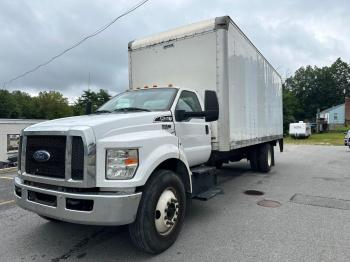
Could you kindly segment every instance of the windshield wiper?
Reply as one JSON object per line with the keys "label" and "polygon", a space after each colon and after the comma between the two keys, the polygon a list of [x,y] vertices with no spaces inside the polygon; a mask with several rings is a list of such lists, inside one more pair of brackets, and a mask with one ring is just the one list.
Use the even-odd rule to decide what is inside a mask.
{"label": "windshield wiper", "polygon": [[125,108],[120,108],[113,110],[113,112],[117,112],[121,111],[125,112],[132,111],[144,111],[149,112],[152,110],[142,108],[134,107],[127,107]]}
{"label": "windshield wiper", "polygon": [[94,112],[95,114],[100,113],[110,113],[113,111],[105,110],[98,110]]}

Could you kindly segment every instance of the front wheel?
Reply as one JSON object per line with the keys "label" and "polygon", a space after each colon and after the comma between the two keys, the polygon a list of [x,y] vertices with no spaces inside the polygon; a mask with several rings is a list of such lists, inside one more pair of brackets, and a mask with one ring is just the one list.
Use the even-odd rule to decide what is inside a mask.
{"label": "front wheel", "polygon": [[167,170],[157,170],[151,177],[145,186],[135,222],[129,226],[129,232],[131,240],[135,246],[146,252],[154,254],[161,253],[172,245],[175,241],[181,229],[184,220],[186,207],[186,195],[184,186],[179,176],[174,172]]}

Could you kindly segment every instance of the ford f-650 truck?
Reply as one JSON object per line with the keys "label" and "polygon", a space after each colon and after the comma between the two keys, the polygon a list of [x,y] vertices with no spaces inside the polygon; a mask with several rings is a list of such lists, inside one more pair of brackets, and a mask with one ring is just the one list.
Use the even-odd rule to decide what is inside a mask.
{"label": "ford f-650 truck", "polygon": [[128,47],[129,57],[129,89],[115,96],[93,114],[54,120],[34,125],[23,130],[21,134],[18,175],[15,179],[15,198],[18,205],[49,220],[58,220],[75,223],[98,225],[129,225],[130,239],[139,248],[150,253],[159,253],[171,246],[178,236],[185,217],[189,198],[208,199],[217,193],[215,172],[223,163],[248,159],[253,170],[267,173],[274,164],[274,147],[278,142],[282,149],[282,101],[281,78],[276,71],[230,18],[225,16],[193,24],[131,42]]}

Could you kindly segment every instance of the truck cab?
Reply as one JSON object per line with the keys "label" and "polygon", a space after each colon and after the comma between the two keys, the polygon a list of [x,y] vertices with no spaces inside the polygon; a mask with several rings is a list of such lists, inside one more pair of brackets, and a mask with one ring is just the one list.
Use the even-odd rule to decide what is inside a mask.
{"label": "truck cab", "polygon": [[[160,172],[171,172],[169,176],[177,176],[180,180],[173,182],[180,187],[179,192],[174,188],[159,200],[164,207],[156,209],[161,219],[160,232],[165,232],[173,227],[166,212],[169,208],[167,203],[176,200],[177,213],[184,211],[186,194],[192,194],[191,167],[207,163],[211,153],[211,135],[209,121],[218,120],[218,105],[215,92],[208,90],[206,103],[210,110],[205,111],[204,103],[196,91],[177,87],[163,87],[129,90],[116,96],[91,115],[72,117],[45,122],[27,128],[22,132],[20,162],[18,175],[15,179],[15,196],[18,205],[48,219],[55,219],[75,223],[102,225],[120,225],[134,223],[142,196],[151,178]],[[171,219],[177,216],[174,209]]]}

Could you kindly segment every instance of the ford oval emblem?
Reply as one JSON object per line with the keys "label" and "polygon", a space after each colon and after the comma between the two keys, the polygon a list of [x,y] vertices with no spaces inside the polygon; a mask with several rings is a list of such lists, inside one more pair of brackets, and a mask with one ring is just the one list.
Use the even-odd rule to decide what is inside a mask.
{"label": "ford oval emblem", "polygon": [[47,162],[50,158],[51,156],[49,152],[45,150],[38,150],[34,152],[33,157],[35,161],[40,162]]}

